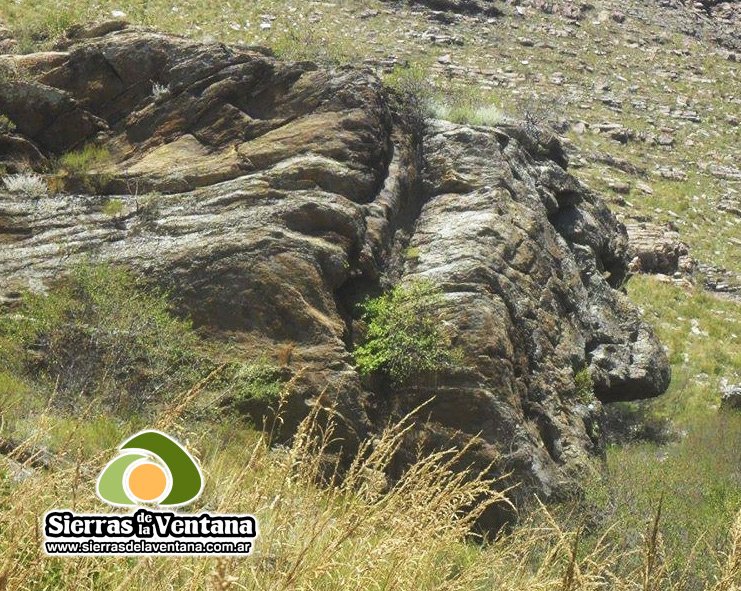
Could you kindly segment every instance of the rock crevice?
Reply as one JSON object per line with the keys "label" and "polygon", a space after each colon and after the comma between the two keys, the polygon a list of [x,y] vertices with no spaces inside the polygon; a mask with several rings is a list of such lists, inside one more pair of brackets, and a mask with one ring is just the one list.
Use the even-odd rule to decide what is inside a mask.
{"label": "rock crevice", "polygon": [[[27,81],[0,85],[0,108],[18,124],[16,133],[0,137],[1,158],[12,165],[20,141],[42,156],[26,164],[42,168],[48,159],[92,139],[109,149],[112,160],[98,171],[98,194],[54,195],[41,199],[4,193],[0,199],[0,294],[9,303],[22,288],[48,285],[74,263],[87,256],[130,266],[171,290],[182,310],[213,334],[236,335],[246,351],[268,355],[290,342],[297,374],[287,421],[298,420],[322,392],[344,418],[343,437],[362,437],[423,402],[428,402],[412,438],[428,446],[472,443],[464,461],[485,470],[495,460],[494,471],[522,484],[515,497],[567,495],[601,452],[600,402],[656,396],[668,386],[669,368],[664,349],[619,288],[628,273],[627,234],[599,197],[570,176],[560,143],[550,135],[514,125],[487,128],[432,121],[420,139],[380,82],[369,72],[347,68],[324,70],[310,64],[282,63],[262,51],[203,44],[125,28],[78,42],[64,52],[25,57]],[[381,392],[368,390],[353,367],[355,303],[394,284],[426,277],[443,287],[445,318],[465,361],[428,382]],[[574,376],[585,368],[592,376],[596,398],[586,399],[578,392]],[[114,195],[123,211],[109,216],[103,206]],[[153,97],[152,81],[167,87]]]}

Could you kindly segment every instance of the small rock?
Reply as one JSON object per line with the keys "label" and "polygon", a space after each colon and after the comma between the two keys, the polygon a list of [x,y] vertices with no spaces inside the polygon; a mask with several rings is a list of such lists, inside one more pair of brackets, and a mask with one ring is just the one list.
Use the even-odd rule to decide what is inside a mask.
{"label": "small rock", "polygon": [[627,183],[619,182],[611,182],[607,184],[609,188],[616,193],[624,195],[629,194],[631,189],[631,185]]}
{"label": "small rock", "polygon": [[726,382],[721,385],[722,394],[721,399],[720,409],[724,411],[734,411],[741,412],[741,384],[735,384],[731,385]]}
{"label": "small rock", "polygon": [[650,185],[640,181],[636,183],[636,188],[637,188],[644,193],[650,195],[652,195],[654,192]]}

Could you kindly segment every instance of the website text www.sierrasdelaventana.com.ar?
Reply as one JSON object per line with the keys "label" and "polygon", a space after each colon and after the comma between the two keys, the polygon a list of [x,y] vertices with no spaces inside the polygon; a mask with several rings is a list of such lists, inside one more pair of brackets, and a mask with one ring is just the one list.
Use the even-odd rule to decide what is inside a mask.
{"label": "website text www.sierrasdelaventana.com.ar", "polygon": [[257,537],[257,523],[252,515],[214,515],[206,512],[195,515],[140,509],[134,513],[126,515],[88,515],[74,514],[68,511],[50,511],[44,518],[45,549],[48,554],[80,555],[145,554],[175,555],[180,554],[250,554],[253,542],[247,540]]}

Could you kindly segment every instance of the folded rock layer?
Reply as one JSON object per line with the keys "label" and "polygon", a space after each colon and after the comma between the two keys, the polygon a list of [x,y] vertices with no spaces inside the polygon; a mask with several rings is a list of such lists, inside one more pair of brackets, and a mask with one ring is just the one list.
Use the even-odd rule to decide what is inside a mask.
{"label": "folded rock layer", "polygon": [[[213,336],[240,343],[246,352],[269,356],[290,343],[295,377],[287,421],[295,423],[318,397],[334,404],[347,445],[382,428],[387,422],[426,402],[406,450],[411,454],[417,443],[436,447],[470,443],[462,463],[510,477],[503,484],[522,483],[512,494],[516,500],[537,494],[544,498],[569,494],[602,451],[599,403],[655,396],[667,389],[670,368],[660,343],[619,288],[627,277],[627,234],[599,197],[566,172],[567,161],[556,138],[543,131],[514,125],[486,128],[433,121],[420,134],[399,102],[367,71],[278,61],[265,50],[207,44],[116,26],[59,52],[1,57],[24,75],[0,82],[0,109],[16,126],[0,137],[0,157],[11,169],[19,158],[40,169],[57,156],[94,140],[110,150],[111,160],[90,173],[93,188],[41,198],[4,194],[0,197],[0,294],[9,303],[25,288],[42,289],[85,256],[126,265],[170,290],[181,309]],[[460,366],[408,387],[373,389],[355,372],[351,352],[356,343],[356,302],[366,295],[418,278],[430,279],[444,290],[444,320],[464,358]],[[574,375],[588,367],[597,399],[579,397]],[[111,215],[103,208],[110,198],[121,200],[121,212]]]}

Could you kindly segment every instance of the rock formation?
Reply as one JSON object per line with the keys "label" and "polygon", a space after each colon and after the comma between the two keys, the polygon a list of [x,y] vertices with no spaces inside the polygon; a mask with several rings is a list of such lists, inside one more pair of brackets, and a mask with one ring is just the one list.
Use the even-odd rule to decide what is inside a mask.
{"label": "rock formation", "polygon": [[[128,265],[172,291],[181,310],[216,337],[238,342],[246,352],[271,354],[286,344],[295,345],[291,366],[296,377],[288,418],[298,419],[318,396],[335,404],[348,445],[430,398],[410,443],[437,446],[473,442],[464,460],[483,469],[495,460],[494,472],[524,483],[512,494],[520,500],[534,493],[547,497],[568,494],[602,449],[599,403],[657,396],[669,385],[669,365],[661,345],[620,289],[628,269],[627,233],[598,196],[570,176],[560,143],[546,132],[513,125],[487,128],[432,121],[421,130],[372,73],[349,68],[321,69],[311,63],[281,63],[264,50],[202,43],[114,26],[91,35],[83,33],[63,51],[2,58],[20,72],[17,79],[0,81],[0,109],[16,126],[0,136],[1,159],[18,168],[17,158],[40,170],[53,158],[93,140],[109,149],[112,161],[93,170],[71,193],[38,198],[0,194],[0,296],[10,303],[22,288],[42,289],[83,256]],[[445,292],[445,319],[465,357],[460,367],[400,389],[369,389],[352,366],[357,302],[393,284],[423,277],[436,282]],[[585,367],[592,373],[595,400],[578,396],[574,375]],[[120,200],[120,212],[106,213],[105,203]]]}

